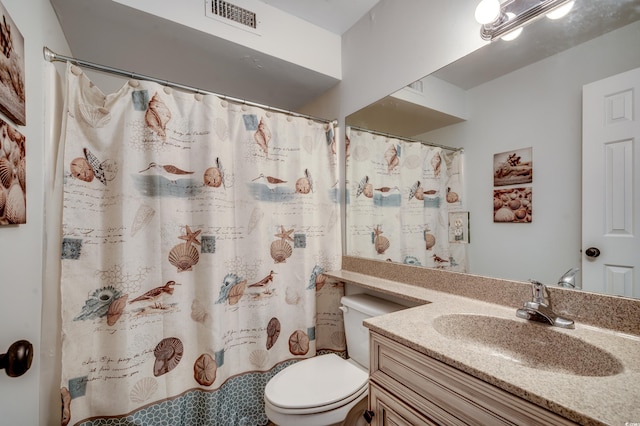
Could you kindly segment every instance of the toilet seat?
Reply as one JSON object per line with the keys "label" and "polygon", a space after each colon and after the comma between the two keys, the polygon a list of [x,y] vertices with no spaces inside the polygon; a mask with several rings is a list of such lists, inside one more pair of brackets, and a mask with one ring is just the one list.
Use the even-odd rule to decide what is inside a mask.
{"label": "toilet seat", "polygon": [[272,410],[285,414],[310,414],[333,410],[348,404],[366,393],[368,389],[368,372],[350,361],[333,354],[318,356],[301,361],[277,373],[267,384],[265,388],[265,402]]}

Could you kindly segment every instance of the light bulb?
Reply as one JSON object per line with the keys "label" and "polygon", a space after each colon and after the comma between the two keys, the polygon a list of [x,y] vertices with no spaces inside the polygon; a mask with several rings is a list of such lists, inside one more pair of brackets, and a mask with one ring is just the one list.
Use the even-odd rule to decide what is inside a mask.
{"label": "light bulb", "polygon": [[476,8],[475,13],[475,18],[477,22],[484,25],[494,22],[500,15],[500,0],[482,0]]}
{"label": "light bulb", "polygon": [[[520,27],[515,29],[500,37],[503,40],[507,41],[511,41],[515,39],[522,33],[524,27]],[[506,14],[509,20],[513,19],[515,16],[513,13],[509,12]]]}
{"label": "light bulb", "polygon": [[546,14],[546,16],[550,19],[554,20],[559,19],[563,17],[568,14],[574,5],[575,1],[573,0],[565,4]]}

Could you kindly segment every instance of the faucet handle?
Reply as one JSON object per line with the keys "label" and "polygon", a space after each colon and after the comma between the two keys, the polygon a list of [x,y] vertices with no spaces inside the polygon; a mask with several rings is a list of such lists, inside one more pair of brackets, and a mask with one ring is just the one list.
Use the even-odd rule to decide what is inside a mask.
{"label": "faucet handle", "polygon": [[535,280],[529,279],[529,281],[532,285],[532,301],[535,303],[544,304],[546,286],[543,284]]}

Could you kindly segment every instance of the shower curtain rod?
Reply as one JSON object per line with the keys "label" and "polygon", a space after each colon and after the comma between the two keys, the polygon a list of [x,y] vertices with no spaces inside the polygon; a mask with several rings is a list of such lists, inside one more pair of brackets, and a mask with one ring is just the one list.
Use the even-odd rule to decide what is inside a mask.
{"label": "shower curtain rod", "polygon": [[355,126],[346,126],[355,130],[367,132],[375,135],[402,140],[407,142],[420,143],[427,146],[436,147],[456,152],[458,151],[463,152],[465,148],[458,147],[460,148],[451,147],[420,140],[394,135],[387,133],[372,130]]}
{"label": "shower curtain rod", "polygon": [[69,62],[75,65],[107,73],[131,78],[139,80],[144,80],[158,83],[162,85],[195,93],[213,95],[223,99],[251,106],[262,108],[270,111],[282,113],[293,116],[326,123],[338,124],[336,119],[331,120],[298,113],[261,104],[229,96],[207,91],[201,89],[148,76],[86,61],[58,54],[54,52],[45,46],[43,49],[43,54],[46,61],[53,62],[57,61],[62,62]]}

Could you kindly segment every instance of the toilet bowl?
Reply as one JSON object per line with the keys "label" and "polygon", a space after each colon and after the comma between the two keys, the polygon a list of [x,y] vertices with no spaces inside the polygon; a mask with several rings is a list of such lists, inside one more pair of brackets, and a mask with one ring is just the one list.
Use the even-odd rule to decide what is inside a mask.
{"label": "toilet bowl", "polygon": [[353,407],[368,396],[368,372],[353,362],[344,359],[334,354],[326,354],[301,361],[277,373],[268,383],[265,389],[265,409],[269,419],[280,426],[293,425],[323,426],[339,424],[345,419]]}
{"label": "toilet bowl", "polygon": [[368,330],[361,324],[364,319],[405,308],[400,305],[365,294],[342,297],[341,309],[344,313],[345,333],[347,341],[347,350],[352,358],[346,359],[334,354],[322,355],[300,361],[280,371],[266,384],[264,396],[266,414],[269,420],[280,426],[318,426],[341,425],[348,418],[352,425],[367,425],[361,415],[367,407],[369,350],[368,341]]}

